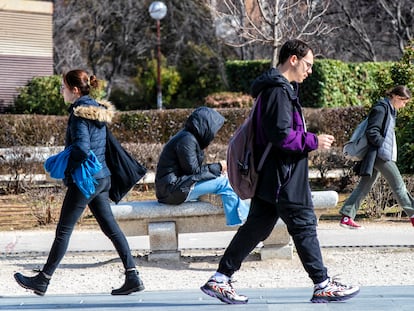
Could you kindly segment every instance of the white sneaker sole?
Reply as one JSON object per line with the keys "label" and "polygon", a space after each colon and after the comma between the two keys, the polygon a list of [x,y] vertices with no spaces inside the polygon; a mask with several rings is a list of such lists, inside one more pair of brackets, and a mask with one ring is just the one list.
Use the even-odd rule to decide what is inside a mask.
{"label": "white sneaker sole", "polygon": [[341,227],[353,230],[365,229],[364,228],[363,226],[357,227],[352,226],[341,223],[340,224]]}
{"label": "white sneaker sole", "polygon": [[205,286],[200,287],[200,290],[206,294],[214,298],[216,298],[225,303],[230,304],[245,304],[249,301],[248,300],[246,296],[246,300],[241,301],[237,300],[234,300],[222,295],[208,287],[209,286],[203,285]]}

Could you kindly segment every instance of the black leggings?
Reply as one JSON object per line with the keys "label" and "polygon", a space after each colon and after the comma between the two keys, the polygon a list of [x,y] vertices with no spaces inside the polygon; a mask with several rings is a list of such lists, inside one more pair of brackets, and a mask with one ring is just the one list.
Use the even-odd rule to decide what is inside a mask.
{"label": "black leggings", "polygon": [[94,195],[87,199],[85,197],[75,184],[69,184],[63,203],[54,241],[52,246],[46,263],[42,271],[46,274],[52,276],[66,252],[68,247],[69,241],[75,225],[85,209],[87,204],[95,217],[103,233],[111,240],[117,251],[121,259],[125,269],[135,268],[135,262],[133,258],[127,241],[125,236],[119,227],[112,213],[109,198],[109,190],[111,186],[111,180],[109,176],[98,180],[98,184]]}

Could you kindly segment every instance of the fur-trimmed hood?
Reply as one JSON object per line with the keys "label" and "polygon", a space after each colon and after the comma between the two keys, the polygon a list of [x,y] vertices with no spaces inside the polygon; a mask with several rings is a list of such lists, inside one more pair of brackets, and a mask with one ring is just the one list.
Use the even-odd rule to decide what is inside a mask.
{"label": "fur-trimmed hood", "polygon": [[73,114],[78,117],[100,122],[111,123],[113,118],[115,114],[115,108],[113,104],[108,101],[102,100],[98,102],[90,97],[88,96],[82,96],[76,101],[71,105],[70,110],[73,110]]}
{"label": "fur-trimmed hood", "polygon": [[[72,146],[66,169],[67,172],[72,172],[86,161],[91,151],[95,154],[97,159],[102,165],[102,169],[93,176],[97,180],[111,175],[106,163],[105,157],[106,147],[106,123],[111,122],[115,111],[113,106],[107,102],[103,102],[99,103],[88,95],[80,97],[68,109],[70,114],[68,120],[68,124],[65,137],[65,148]],[[70,175],[65,178],[65,185],[74,181]]]}

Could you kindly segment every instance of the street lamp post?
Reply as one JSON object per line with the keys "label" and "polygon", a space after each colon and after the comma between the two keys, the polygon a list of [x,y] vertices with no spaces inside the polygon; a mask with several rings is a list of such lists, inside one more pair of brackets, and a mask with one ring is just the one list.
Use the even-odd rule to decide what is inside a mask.
{"label": "street lamp post", "polygon": [[157,34],[157,91],[157,109],[162,109],[162,96],[161,75],[161,50],[160,45],[161,47],[160,30],[160,20],[164,18],[167,12],[167,7],[163,2],[159,1],[154,1],[156,2],[152,2],[149,8],[149,12],[151,17],[156,20]]}

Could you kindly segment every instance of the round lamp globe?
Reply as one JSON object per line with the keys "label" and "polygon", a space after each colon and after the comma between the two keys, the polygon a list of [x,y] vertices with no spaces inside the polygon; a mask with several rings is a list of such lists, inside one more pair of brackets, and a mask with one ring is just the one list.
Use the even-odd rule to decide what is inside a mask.
{"label": "round lamp globe", "polygon": [[149,8],[149,12],[151,17],[156,20],[160,20],[164,18],[167,12],[167,8],[165,4],[163,2],[159,1],[154,1],[156,2],[152,2]]}

